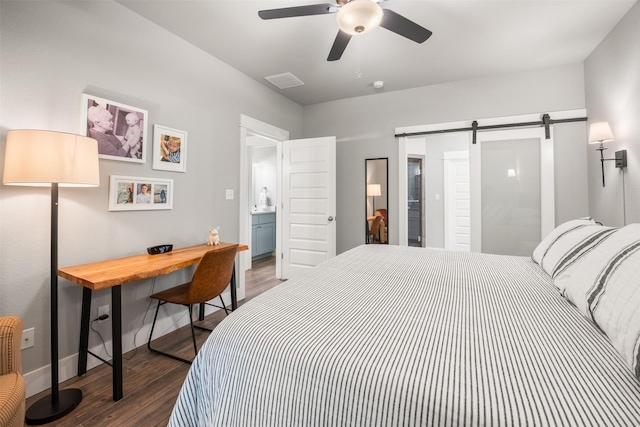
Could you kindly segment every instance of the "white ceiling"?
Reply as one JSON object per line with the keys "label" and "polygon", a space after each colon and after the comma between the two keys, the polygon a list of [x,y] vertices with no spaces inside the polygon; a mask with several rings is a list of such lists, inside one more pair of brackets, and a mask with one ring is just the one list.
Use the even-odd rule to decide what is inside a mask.
{"label": "white ceiling", "polygon": [[[636,0],[440,0],[388,0],[380,4],[433,31],[433,36],[421,45],[381,28],[352,39],[339,61],[329,63],[326,59],[338,30],[335,14],[270,20],[265,21],[258,17],[258,10],[322,3],[327,1],[292,0],[115,0],[123,5],[301,105],[309,105],[328,101],[435,84],[483,76],[543,68],[583,61],[634,4]],[[304,86],[279,90],[263,79],[267,76],[290,72],[305,82]],[[385,83],[384,89],[374,89],[372,83],[382,79]],[[355,73],[358,68],[361,72],[361,78]]]}

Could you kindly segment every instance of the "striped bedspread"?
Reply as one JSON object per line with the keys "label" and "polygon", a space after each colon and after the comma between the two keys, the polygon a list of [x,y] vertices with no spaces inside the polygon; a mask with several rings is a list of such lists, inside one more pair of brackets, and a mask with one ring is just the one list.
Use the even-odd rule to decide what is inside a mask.
{"label": "striped bedspread", "polygon": [[221,323],[203,346],[188,374],[170,420],[170,426],[488,426],[551,425],[640,426],[640,384],[600,330],[582,316],[552,285],[549,276],[529,258],[454,252],[383,245],[367,245],[353,249],[317,267],[301,277],[286,282],[245,304]]}

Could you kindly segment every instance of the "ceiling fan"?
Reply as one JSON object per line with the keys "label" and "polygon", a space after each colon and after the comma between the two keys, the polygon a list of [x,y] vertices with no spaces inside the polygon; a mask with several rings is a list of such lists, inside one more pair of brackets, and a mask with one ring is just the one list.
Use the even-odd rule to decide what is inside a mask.
{"label": "ceiling fan", "polygon": [[259,16],[264,20],[304,16],[328,14],[337,13],[337,19],[339,30],[328,57],[327,61],[334,61],[339,60],[353,35],[362,34],[372,30],[380,26],[418,43],[424,42],[431,36],[432,32],[410,20],[388,9],[382,9],[376,0],[337,0],[337,4],[319,4],[273,9],[258,11]]}

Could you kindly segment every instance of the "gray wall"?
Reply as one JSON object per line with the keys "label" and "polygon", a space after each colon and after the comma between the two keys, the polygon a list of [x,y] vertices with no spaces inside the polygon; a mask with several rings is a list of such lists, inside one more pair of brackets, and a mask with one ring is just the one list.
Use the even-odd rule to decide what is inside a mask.
{"label": "gray wall", "polygon": [[[239,190],[239,123],[241,113],[290,131],[292,137],[301,137],[302,108],[114,2],[107,1],[67,2],[1,1],[1,34],[0,150],[3,154],[7,130],[29,128],[76,132],[80,130],[80,95],[84,92],[148,110],[150,124],[159,124],[188,131],[188,161],[186,174],[151,170],[150,156],[144,165],[105,160],[100,161],[101,187],[91,189],[60,189],[60,267],[141,253],[149,246],[165,243],[183,246],[206,242],[209,226],[220,225],[222,241],[237,241],[239,233],[238,200],[225,201],[225,188]],[[44,188],[0,186],[0,315],[18,315],[25,321],[25,328],[36,327],[35,347],[21,352],[25,373],[49,364],[49,190]],[[107,208],[109,178],[111,174],[174,179],[174,210],[164,211],[109,212]],[[60,358],[77,352],[81,293],[79,286],[60,281]],[[123,288],[123,333],[139,328],[148,303],[149,281]],[[188,272],[184,271],[157,279],[156,291],[186,279]],[[109,291],[96,291],[93,307],[110,303]],[[111,338],[108,326],[97,325],[107,340]],[[90,347],[99,344],[97,336],[91,333]],[[143,343],[147,337],[138,336],[137,345]],[[126,350],[133,344],[126,340],[123,344]]]}
{"label": "gray wall", "polygon": [[[394,135],[395,128],[400,127],[524,114],[585,108],[583,68],[581,64],[573,64],[554,68],[475,79],[324,103],[304,107],[304,137],[335,135],[337,139],[337,180],[338,184],[337,215],[337,252],[340,253],[361,244],[361,219],[364,214],[364,194],[362,190],[364,178],[364,158],[389,157],[390,244],[398,244],[398,214],[394,208],[398,204],[398,159],[398,142]],[[556,170],[562,169],[568,178],[556,186],[556,199],[560,204],[556,210],[557,220],[586,214],[588,205],[585,166],[585,125],[581,124],[580,139],[571,139],[572,145],[556,148],[565,154],[563,164],[556,164]]]}
{"label": "gray wall", "polygon": [[605,158],[613,158],[616,150],[627,149],[628,167],[624,172],[624,182],[620,169],[616,169],[612,162],[605,162],[605,171],[606,187],[602,188],[600,156],[593,145],[588,148],[589,209],[592,216],[605,224],[616,226],[623,225],[624,220],[623,207],[623,195],[626,195],[626,223],[640,222],[640,3],[636,3],[619,23],[590,55],[585,62],[585,88],[589,122],[608,121],[614,135],[615,141],[606,144]]}

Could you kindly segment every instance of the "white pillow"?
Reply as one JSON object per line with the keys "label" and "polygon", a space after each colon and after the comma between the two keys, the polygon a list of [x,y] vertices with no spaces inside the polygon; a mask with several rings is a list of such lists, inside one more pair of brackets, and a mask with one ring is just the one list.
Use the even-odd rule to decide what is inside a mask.
{"label": "white pillow", "polygon": [[594,235],[605,234],[612,228],[600,226],[590,218],[583,218],[565,222],[557,227],[543,239],[541,243],[537,246],[532,255],[532,259],[542,267],[546,272],[553,277],[555,270],[568,262],[564,259],[567,255],[571,255],[573,259],[578,255],[572,253],[578,249],[587,250],[581,247]]}
{"label": "white pillow", "polygon": [[596,247],[608,238],[617,229],[612,227],[606,227],[594,223],[594,224],[579,226],[562,234],[550,245],[541,260],[540,264],[545,271],[554,278],[560,273]]}
{"label": "white pillow", "polygon": [[640,379],[640,224],[632,224],[614,231],[598,245],[572,265],[559,273],[553,282],[564,291],[564,296],[568,299],[588,318],[597,324],[610,340],[616,349],[622,356],[638,379]]}

